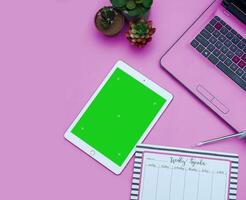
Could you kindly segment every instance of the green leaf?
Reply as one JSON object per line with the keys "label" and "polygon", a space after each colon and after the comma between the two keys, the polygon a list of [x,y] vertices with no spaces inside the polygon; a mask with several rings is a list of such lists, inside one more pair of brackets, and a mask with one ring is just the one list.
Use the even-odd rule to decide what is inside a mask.
{"label": "green leaf", "polygon": [[135,17],[139,15],[139,7],[136,7],[135,9],[128,11],[128,15],[131,17]]}
{"label": "green leaf", "polygon": [[145,8],[140,6],[137,6],[135,9],[131,10],[128,11],[128,15],[132,17],[141,17],[145,15],[145,13],[149,10]]}
{"label": "green leaf", "polygon": [[134,9],[135,7],[136,9],[136,3],[132,0],[131,0],[127,3],[126,7],[130,10]]}
{"label": "green leaf", "polygon": [[137,34],[141,36],[146,35],[148,31],[148,27],[147,24],[143,23],[138,23],[140,24],[137,24],[135,29],[137,30]]}
{"label": "green leaf", "polygon": [[150,8],[152,6],[153,0],[143,0],[143,6],[146,8]]}
{"label": "green leaf", "polygon": [[127,2],[127,0],[111,0],[112,5],[117,8],[119,8],[125,6]]}
{"label": "green leaf", "polygon": [[135,0],[135,3],[140,4],[142,4],[144,0]]}
{"label": "green leaf", "polygon": [[143,7],[141,7],[139,8],[139,12],[138,16],[141,17],[145,15],[147,12],[149,10]]}

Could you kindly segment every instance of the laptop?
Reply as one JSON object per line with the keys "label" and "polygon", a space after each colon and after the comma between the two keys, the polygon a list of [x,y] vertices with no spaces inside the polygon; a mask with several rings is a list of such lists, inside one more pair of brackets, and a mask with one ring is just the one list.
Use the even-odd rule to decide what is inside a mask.
{"label": "laptop", "polygon": [[217,0],[212,2],[196,20],[161,58],[161,66],[171,74],[203,102],[216,113],[226,122],[237,131],[242,131],[246,129],[246,0]]}

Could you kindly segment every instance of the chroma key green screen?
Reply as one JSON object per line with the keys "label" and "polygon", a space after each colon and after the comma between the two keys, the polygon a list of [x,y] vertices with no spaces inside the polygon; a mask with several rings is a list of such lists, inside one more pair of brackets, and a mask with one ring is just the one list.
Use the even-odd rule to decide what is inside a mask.
{"label": "chroma key green screen", "polygon": [[120,69],[118,67],[113,73],[91,104],[72,129],[72,133],[88,144],[93,148],[111,160],[119,166],[121,166],[155,117],[166,102],[166,99],[165,99],[126,73]]}

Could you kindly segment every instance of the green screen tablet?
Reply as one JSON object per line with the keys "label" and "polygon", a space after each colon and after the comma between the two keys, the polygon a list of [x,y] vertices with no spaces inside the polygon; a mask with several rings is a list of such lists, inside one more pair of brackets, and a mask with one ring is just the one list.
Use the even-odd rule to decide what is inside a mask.
{"label": "green screen tablet", "polygon": [[[81,141],[89,146],[94,151],[90,151],[91,157],[97,154],[102,158],[98,161],[107,160],[116,166],[112,167],[114,172],[120,170],[114,170],[114,168],[121,168],[132,152],[138,142],[142,139],[146,132],[161,113],[165,105],[169,103],[171,99],[171,95],[152,82],[151,82],[145,77],[122,62],[118,62],[111,72],[89,102],[69,129],[69,135],[73,135],[77,138],[76,140]],[[85,148],[81,144],[82,149]]]}

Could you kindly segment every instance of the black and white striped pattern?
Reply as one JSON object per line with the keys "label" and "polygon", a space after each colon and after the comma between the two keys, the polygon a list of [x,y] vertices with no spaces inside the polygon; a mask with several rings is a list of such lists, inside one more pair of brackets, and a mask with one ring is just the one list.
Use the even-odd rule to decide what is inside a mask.
{"label": "black and white striped pattern", "polygon": [[177,154],[177,153],[185,155],[192,155],[196,156],[198,155],[202,157],[209,158],[225,159],[226,160],[231,161],[230,177],[229,190],[229,200],[236,200],[237,189],[238,173],[238,168],[239,158],[237,154],[233,154],[218,152],[205,151],[189,149],[178,148],[170,147],[157,146],[141,144],[136,147],[136,150],[134,162],[134,169],[133,171],[132,182],[130,200],[140,200],[139,197],[139,191],[141,179],[141,174],[143,158],[143,155],[145,151],[149,152],[158,153],[159,152],[172,154],[171,153]]}
{"label": "black and white striped pattern", "polygon": [[129,199],[133,200],[137,200],[139,195],[139,194],[140,180],[141,176],[140,178],[141,169],[143,158],[142,159],[143,153],[143,151],[136,151],[135,155],[134,166],[132,181],[131,194],[131,198]]}
{"label": "black and white striped pattern", "polygon": [[229,198],[231,200],[235,200],[236,198],[237,189],[238,175],[238,163],[239,159],[237,157],[237,161],[236,159],[232,160],[231,161],[231,165],[230,180],[229,196]]}

